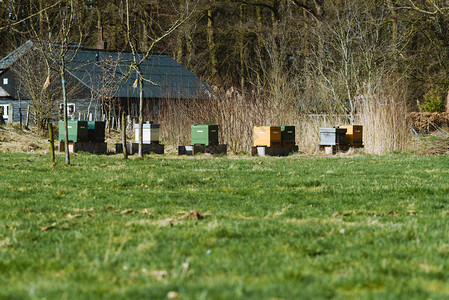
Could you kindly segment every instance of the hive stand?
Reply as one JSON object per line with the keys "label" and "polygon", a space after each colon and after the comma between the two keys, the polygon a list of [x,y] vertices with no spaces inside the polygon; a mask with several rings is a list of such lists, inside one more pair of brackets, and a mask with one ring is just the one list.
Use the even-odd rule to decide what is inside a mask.
{"label": "hive stand", "polygon": [[298,152],[298,146],[293,146],[272,147],[261,146],[257,146],[251,147],[251,156],[256,156],[256,155],[260,156],[264,156],[268,155],[269,156],[287,156],[294,153]]}
{"label": "hive stand", "polygon": [[[107,143],[103,142],[75,142],[69,141],[68,146],[69,148],[69,152],[73,153],[81,151],[96,154],[106,154],[107,150]],[[59,141],[59,151],[62,152],[65,150],[65,142],[63,141]]]}
{"label": "hive stand", "polygon": [[318,148],[319,151],[329,155],[335,154],[338,152],[344,152],[349,150],[350,146],[351,145],[343,145],[339,144],[341,145],[319,145]]}
{"label": "hive stand", "polygon": [[[142,153],[144,154],[148,154],[152,153],[157,154],[164,154],[164,145],[157,143],[153,143],[149,144],[145,143],[142,146]],[[127,154],[130,155],[137,154],[139,145],[138,143],[128,143],[126,144]],[[122,143],[118,143],[114,146],[116,146],[116,154],[123,153],[123,147]]]}
{"label": "hive stand", "polygon": [[178,149],[178,155],[192,155],[208,153],[211,154],[227,154],[227,145],[225,144],[223,145],[201,145],[183,146],[179,146]]}

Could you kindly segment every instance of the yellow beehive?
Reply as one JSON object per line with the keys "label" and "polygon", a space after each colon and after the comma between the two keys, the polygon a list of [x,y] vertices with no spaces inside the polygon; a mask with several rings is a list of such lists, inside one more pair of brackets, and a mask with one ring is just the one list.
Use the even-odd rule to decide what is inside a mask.
{"label": "yellow beehive", "polygon": [[338,127],[340,128],[347,129],[346,136],[346,142],[351,146],[362,146],[363,142],[363,126],[361,125],[339,125]]}
{"label": "yellow beehive", "polygon": [[281,146],[281,127],[279,126],[255,126],[254,129],[254,146],[279,147]]}

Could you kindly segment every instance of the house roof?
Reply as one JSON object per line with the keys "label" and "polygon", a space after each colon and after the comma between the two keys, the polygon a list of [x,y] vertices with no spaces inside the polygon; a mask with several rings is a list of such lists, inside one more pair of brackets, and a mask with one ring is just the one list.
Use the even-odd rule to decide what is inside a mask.
{"label": "house roof", "polygon": [[2,59],[0,61],[0,70],[7,69],[19,59],[33,47],[33,41],[29,40],[13,51]]}
{"label": "house roof", "polygon": [[[92,49],[80,49],[73,60],[68,66],[71,74],[92,90],[99,93],[110,87],[112,82],[116,84],[114,91],[110,91],[115,97],[126,98],[135,98],[139,97],[139,89],[133,86],[138,76],[136,72],[130,68],[133,61],[132,53],[126,52],[107,51]],[[144,80],[144,98],[178,98],[183,99],[204,98],[208,90],[207,84],[186,68],[167,55],[159,54],[151,54],[140,66]],[[144,54],[138,54],[139,58]]]}
{"label": "house roof", "polygon": [[[110,92],[109,96],[123,98],[139,98],[139,89],[133,87],[138,74],[130,69],[133,59],[132,53],[126,52],[79,48],[77,51],[72,49],[68,56],[68,72],[85,86],[94,92],[98,94],[104,93],[105,89],[109,88]],[[151,54],[140,65],[144,81],[144,88],[143,90],[145,98],[176,98],[183,99],[208,98],[210,94],[210,89],[206,83],[193,73],[169,56],[162,54]],[[0,60],[0,69],[7,69],[29,51],[33,47],[34,43],[30,40]],[[136,55],[140,58],[144,55],[140,53]]]}

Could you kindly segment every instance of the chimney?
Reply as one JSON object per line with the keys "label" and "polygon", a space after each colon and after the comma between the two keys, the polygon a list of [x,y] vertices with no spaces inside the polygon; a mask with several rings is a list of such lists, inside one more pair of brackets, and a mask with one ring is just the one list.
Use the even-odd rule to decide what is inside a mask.
{"label": "chimney", "polygon": [[102,50],[106,50],[107,48],[107,42],[103,40],[103,27],[100,27],[100,39],[97,43],[97,49]]}

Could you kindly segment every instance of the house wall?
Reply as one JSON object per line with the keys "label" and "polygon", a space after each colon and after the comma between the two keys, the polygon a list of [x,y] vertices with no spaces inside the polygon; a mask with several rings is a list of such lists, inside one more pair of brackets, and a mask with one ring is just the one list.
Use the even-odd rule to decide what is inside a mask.
{"label": "house wall", "polygon": [[[143,113],[144,115],[144,122],[149,121],[156,122],[160,121],[159,120],[160,105],[170,100],[166,99],[150,98],[145,98],[144,101]],[[127,115],[134,119],[137,119],[139,114],[139,98],[119,98],[119,106],[124,109]]]}
{"label": "house wall", "polygon": [[[75,110],[68,111],[68,118],[74,120],[93,120],[100,121],[102,117],[102,113],[101,106],[98,100],[93,100],[87,98],[83,99],[69,99],[67,103],[68,103],[68,110],[70,110],[72,106]],[[57,104],[59,108],[58,113],[59,111],[59,118],[61,119],[63,118],[62,101],[59,101]]]}
{"label": "house wall", "polygon": [[[0,86],[11,96],[9,97],[0,98],[0,104],[6,104],[13,103],[13,122],[20,122],[20,109],[21,107],[22,118],[22,122],[26,123],[28,104],[30,108],[30,123],[33,124],[32,109],[32,100],[18,100],[18,90],[17,92],[18,83],[12,71],[8,69],[6,70],[0,71]],[[74,104],[75,109],[75,113],[68,118],[83,120],[89,118],[89,114],[92,114],[92,120],[101,120],[101,107],[96,101],[91,101],[89,92],[86,88],[82,88],[78,91],[78,95],[82,97],[81,99],[69,99],[68,102]],[[55,102],[55,112],[58,112],[54,117],[54,121],[62,117],[62,111],[60,108],[61,101]]]}
{"label": "house wall", "polygon": [[[68,118],[75,120],[89,120],[89,114],[91,114],[92,120],[100,121],[102,116],[101,111],[101,106],[96,103],[92,103],[89,99],[78,99],[74,100],[69,100],[68,103],[75,105],[75,112]],[[28,107],[30,107],[30,123],[33,124],[33,119],[32,115],[33,111],[32,106],[32,100],[24,100],[20,101],[20,106],[18,100],[0,99],[0,105],[13,103],[13,122],[20,122],[20,109],[21,107],[22,119],[22,123],[26,123],[26,120]],[[62,111],[63,110],[59,109],[58,114],[54,117],[54,121],[56,121],[63,118]],[[55,104],[57,109],[63,101],[61,101]]]}
{"label": "house wall", "polygon": [[13,103],[13,122],[20,122],[20,106],[21,108],[22,118],[22,123],[26,123],[27,108],[30,103],[31,105],[31,101],[26,101],[28,100],[21,101],[21,106],[20,105],[19,107],[19,102],[18,101],[10,100],[4,100],[0,99],[0,104],[8,104]]}
{"label": "house wall", "polygon": [[12,71],[8,69],[0,72],[0,86],[13,98],[17,99],[16,89],[17,83],[15,77],[12,72]]}

